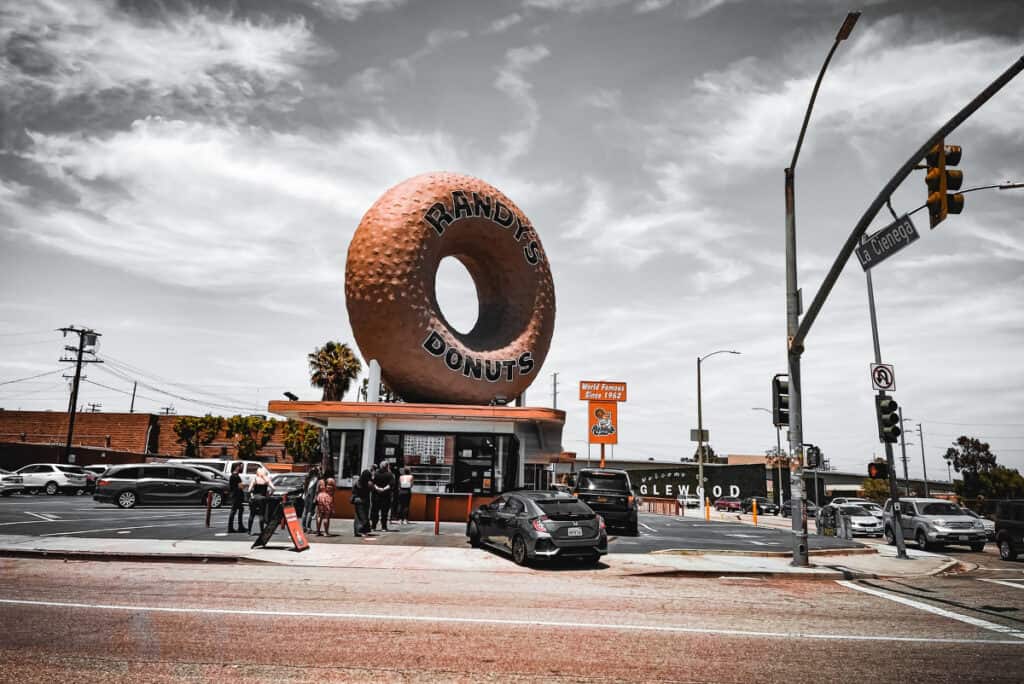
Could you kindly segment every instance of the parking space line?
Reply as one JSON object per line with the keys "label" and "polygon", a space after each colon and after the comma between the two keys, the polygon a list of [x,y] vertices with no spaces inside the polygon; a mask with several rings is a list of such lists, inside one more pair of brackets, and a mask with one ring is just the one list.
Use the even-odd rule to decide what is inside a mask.
{"label": "parking space line", "polygon": [[837,583],[845,587],[937,615],[969,624],[984,629],[1024,640],[1024,631],[1018,630],[992,622],[954,612],[871,587],[864,586],[852,581],[842,580],[837,580]]}
{"label": "parking space line", "polygon": [[997,584],[1024,590],[1024,584],[1020,584],[1020,582],[1024,582],[1024,579],[1010,578],[993,579],[983,578],[978,578],[979,581]]}
{"label": "parking space line", "polygon": [[[47,522],[51,522],[51,520],[43,515],[28,511],[22,511],[27,515],[33,516],[39,519]],[[25,521],[28,522],[35,522],[33,521]]]}
{"label": "parking space line", "polygon": [[398,622],[416,622],[495,625],[518,627],[563,628],[572,630],[587,629],[600,630],[697,634],[734,637],[831,640],[840,641],[934,643],[984,645],[1024,645],[1020,640],[935,638],[914,636],[864,635],[758,631],[665,625],[593,623],[523,619],[456,617],[448,615],[426,615],[378,614],[343,612],[283,611],[242,609],[177,607],[82,603],[0,598],[0,604],[94,610],[210,615],[234,615],[246,617],[287,617]]}
{"label": "parking space line", "polygon": [[651,532],[656,532],[658,531],[654,528],[640,521],[639,525]]}
{"label": "parking space line", "polygon": [[[85,534],[100,532],[117,532],[121,530],[128,530],[164,527],[177,527],[181,526],[181,522],[154,525],[132,526],[122,526],[109,528],[91,529],[63,532],[57,532],[39,535],[39,537],[46,537]],[[201,520],[196,522],[202,523]]]}

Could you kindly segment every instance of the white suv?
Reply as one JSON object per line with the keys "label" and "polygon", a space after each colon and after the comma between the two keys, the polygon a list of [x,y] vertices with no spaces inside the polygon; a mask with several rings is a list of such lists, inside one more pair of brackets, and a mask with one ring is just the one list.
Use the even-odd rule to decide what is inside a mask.
{"label": "white suv", "polygon": [[87,477],[85,472],[81,467],[72,465],[44,464],[32,464],[23,467],[14,472],[22,477],[22,484],[26,493],[43,490],[47,495],[54,495],[59,492],[74,493],[85,490],[87,485]]}
{"label": "white suv", "polygon": [[214,469],[220,472],[225,479],[229,479],[231,475],[231,470],[235,464],[240,463],[244,465],[240,475],[243,485],[247,488],[249,483],[255,475],[258,469],[265,464],[257,461],[245,461],[214,459],[174,459],[168,463],[192,466],[196,465]]}

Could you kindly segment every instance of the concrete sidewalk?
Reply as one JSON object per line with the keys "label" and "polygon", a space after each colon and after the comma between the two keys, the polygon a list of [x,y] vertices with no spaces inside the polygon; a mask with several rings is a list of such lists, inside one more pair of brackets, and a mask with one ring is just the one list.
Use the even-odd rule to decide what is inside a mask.
{"label": "concrete sidewalk", "polygon": [[[251,549],[251,541],[213,541],[79,538],[0,535],[0,557],[47,557],[113,561],[210,562],[265,562],[291,566],[429,571],[461,571],[526,574],[547,572],[544,563],[531,568],[517,566],[503,554],[479,549],[404,545],[344,544],[324,544],[313,541],[309,550],[297,553],[282,535],[276,536],[266,548]],[[812,557],[810,569],[789,566],[789,558],[707,553],[680,555],[664,553],[650,554],[609,554],[602,559],[605,567],[597,571],[620,575],[661,575],[730,577],[789,577],[811,579],[832,579],[856,577],[909,577],[935,574],[953,568],[958,562],[944,556],[910,550],[911,560],[900,561],[889,547],[881,547],[878,553],[852,553]]]}

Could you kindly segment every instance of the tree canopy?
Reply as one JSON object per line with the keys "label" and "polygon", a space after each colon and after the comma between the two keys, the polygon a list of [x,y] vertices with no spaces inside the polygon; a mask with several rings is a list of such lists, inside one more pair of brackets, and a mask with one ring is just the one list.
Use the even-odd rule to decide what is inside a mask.
{"label": "tree canopy", "polygon": [[363,365],[347,344],[328,340],[323,347],[318,347],[308,355],[311,384],[323,390],[322,401],[341,401],[349,389],[351,384],[359,375]]}
{"label": "tree canopy", "polygon": [[285,450],[291,455],[295,462],[302,462],[315,463],[320,461],[321,455],[321,430],[313,425],[299,421],[289,419],[282,425]]}
{"label": "tree canopy", "polygon": [[184,446],[184,457],[195,458],[201,455],[201,446],[210,444],[217,436],[225,424],[222,417],[208,414],[200,417],[194,416],[181,416],[175,422],[172,429],[177,437],[176,441]]}
{"label": "tree canopy", "polygon": [[884,503],[890,496],[889,483],[887,479],[874,479],[868,478],[863,480],[861,487],[865,498],[880,503]]}
{"label": "tree canopy", "polygon": [[990,450],[990,445],[975,438],[964,436],[960,436],[946,452],[944,458],[952,464],[954,470],[967,474],[975,475],[992,469],[996,464],[996,456]]}
{"label": "tree canopy", "polygon": [[268,443],[275,433],[277,422],[260,415],[252,415],[248,416],[236,415],[227,419],[227,436],[235,440],[238,459],[253,459],[258,451]]}

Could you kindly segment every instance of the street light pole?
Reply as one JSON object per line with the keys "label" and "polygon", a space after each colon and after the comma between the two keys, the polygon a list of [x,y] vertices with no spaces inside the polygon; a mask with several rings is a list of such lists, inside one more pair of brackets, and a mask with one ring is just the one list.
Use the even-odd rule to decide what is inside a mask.
{"label": "street light pole", "polygon": [[859,17],[860,12],[852,12],[847,15],[821,68],[811,94],[790,165],[785,170],[785,209],[786,213],[785,238],[786,268],[787,345],[789,380],[789,437],[792,460],[790,464],[793,544],[793,565],[805,567],[809,565],[807,546],[807,526],[803,492],[803,450],[800,359],[803,349],[802,344],[794,344],[800,324],[801,310],[797,274],[795,215],[795,168],[817,94],[825,72],[840,42],[848,38]]}
{"label": "street light pole", "polygon": [[924,497],[930,497],[930,491],[927,476],[925,453],[925,449],[923,441],[923,431],[922,424],[918,422],[917,426],[921,449],[923,474],[924,490]]}
{"label": "street light pole", "polygon": [[697,452],[698,458],[698,486],[700,493],[702,506],[706,505],[705,498],[706,498],[703,464],[704,459],[703,446],[702,400],[701,377],[701,365],[704,360],[720,353],[740,354],[740,352],[731,350],[718,350],[702,357],[697,356],[697,400],[698,426],[697,430],[698,434],[698,448]]}

